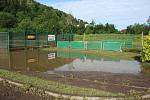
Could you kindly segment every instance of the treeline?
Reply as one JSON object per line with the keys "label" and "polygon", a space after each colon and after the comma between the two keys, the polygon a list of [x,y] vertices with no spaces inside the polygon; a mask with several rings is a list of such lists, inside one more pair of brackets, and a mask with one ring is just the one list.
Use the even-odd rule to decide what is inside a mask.
{"label": "treeline", "polygon": [[143,34],[147,35],[148,34],[150,30],[150,26],[147,24],[136,24],[128,26],[124,33],[129,34],[141,34],[143,31]]}
{"label": "treeline", "polygon": [[94,20],[90,23],[88,23],[82,20],[74,18],[71,14],[67,14],[63,12],[58,10],[51,7],[46,6],[37,2],[33,0],[0,0],[0,31],[4,31],[8,30],[15,31],[28,31],[26,30],[41,32],[53,32],[58,33],[58,34],[63,32],[63,33],[86,34],[112,34],[116,33],[135,34],[141,34],[142,31],[144,31],[144,34],[147,34],[149,29],[149,26],[144,24],[140,25],[138,24],[130,26],[127,27],[127,30],[123,31],[122,32],[117,30],[113,24],[108,24],[108,23],[104,25],[102,24],[95,24]]}

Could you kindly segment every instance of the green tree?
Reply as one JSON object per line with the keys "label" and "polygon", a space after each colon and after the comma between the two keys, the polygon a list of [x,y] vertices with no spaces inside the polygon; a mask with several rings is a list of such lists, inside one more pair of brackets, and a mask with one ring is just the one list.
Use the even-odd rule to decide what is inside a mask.
{"label": "green tree", "polygon": [[18,24],[17,29],[20,31],[33,30],[34,32],[35,28],[35,27],[31,20],[32,19],[24,19],[19,23]]}
{"label": "green tree", "polygon": [[16,18],[10,13],[4,12],[0,12],[0,28],[13,28],[16,22]]}

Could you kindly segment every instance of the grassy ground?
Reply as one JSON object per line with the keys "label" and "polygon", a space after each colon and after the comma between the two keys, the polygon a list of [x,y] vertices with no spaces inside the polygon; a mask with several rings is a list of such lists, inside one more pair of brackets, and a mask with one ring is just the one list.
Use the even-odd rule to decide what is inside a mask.
{"label": "grassy ground", "polygon": [[120,40],[131,40],[136,41],[141,39],[141,35],[137,35],[127,34],[108,34],[110,35],[106,34],[87,34],[89,35],[85,34],[87,35],[75,35],[74,38],[75,41],[83,41],[83,39],[86,41],[93,41],[108,40],[117,40],[115,39]]}
{"label": "grassy ground", "polygon": [[124,94],[118,93],[114,93],[98,90],[90,88],[83,88],[75,86],[67,85],[56,82],[45,80],[39,78],[33,77],[28,77],[30,76],[20,74],[15,72],[11,72],[6,70],[0,69],[0,77],[11,80],[17,82],[24,84],[26,85],[24,86],[31,87],[36,87],[41,89],[44,90],[52,91],[53,92],[63,94],[61,93],[66,94],[76,95],[87,96],[100,96],[111,97],[124,96]]}
{"label": "grassy ground", "polygon": [[134,51],[136,50],[131,51],[121,52],[108,51],[104,51],[92,50],[87,50],[73,49],[67,49],[53,48],[45,48],[41,50],[48,51],[58,51],[71,52],[69,53],[74,52],[76,52],[86,54],[90,54],[102,57],[105,57],[113,59],[120,59],[131,60],[135,60],[135,57],[140,56],[139,52]]}

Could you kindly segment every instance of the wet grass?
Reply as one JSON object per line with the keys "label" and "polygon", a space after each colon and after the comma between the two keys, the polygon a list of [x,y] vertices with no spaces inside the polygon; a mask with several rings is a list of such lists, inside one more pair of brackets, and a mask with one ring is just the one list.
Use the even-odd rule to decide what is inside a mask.
{"label": "wet grass", "polygon": [[1,69],[0,70],[0,77],[14,81],[20,83],[24,84],[26,86],[31,87],[35,87],[43,90],[47,90],[55,93],[66,94],[75,95],[86,96],[84,97],[88,96],[92,96],[109,97],[121,97],[125,95],[121,93],[113,93],[105,91],[103,91],[95,89],[89,88],[85,88],[74,86],[62,84],[57,82],[51,81],[46,80],[35,77],[30,77],[26,75],[23,75],[19,73],[9,71]]}
{"label": "wet grass", "polygon": [[90,54],[95,55],[101,57],[113,59],[120,59],[131,60],[135,60],[135,56],[136,57],[140,55],[139,52],[135,52],[127,51],[128,50],[121,52],[109,51],[95,50],[88,50],[74,49],[69,49],[55,48],[45,48],[41,50],[48,51],[61,51],[71,53],[76,52],[84,54]]}

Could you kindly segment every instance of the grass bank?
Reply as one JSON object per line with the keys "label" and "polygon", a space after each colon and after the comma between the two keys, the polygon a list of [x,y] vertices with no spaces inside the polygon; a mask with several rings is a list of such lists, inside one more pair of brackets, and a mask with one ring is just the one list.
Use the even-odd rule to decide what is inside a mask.
{"label": "grass bank", "polygon": [[72,52],[76,52],[84,54],[90,54],[95,55],[101,57],[115,59],[120,59],[131,60],[135,60],[136,56],[137,57],[141,55],[137,52],[129,52],[131,51],[121,52],[109,51],[95,50],[88,50],[74,49],[68,49],[54,48],[45,48],[41,50],[48,51],[57,51],[70,52],[71,53]]}
{"label": "grass bank", "polygon": [[63,84],[56,82],[46,80],[35,77],[30,77],[26,75],[23,75],[19,73],[9,71],[1,69],[0,70],[0,77],[6,79],[14,81],[25,85],[26,86],[38,88],[44,90],[50,91],[55,93],[66,94],[73,95],[88,96],[92,96],[109,97],[121,97],[125,95],[121,93],[114,93],[98,90],[90,88],[85,88],[79,87],[68,85]]}

